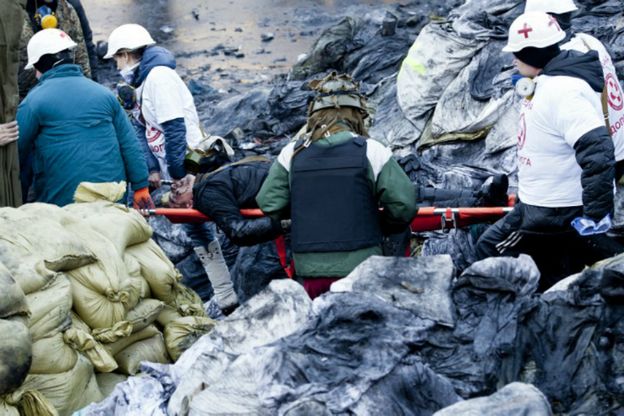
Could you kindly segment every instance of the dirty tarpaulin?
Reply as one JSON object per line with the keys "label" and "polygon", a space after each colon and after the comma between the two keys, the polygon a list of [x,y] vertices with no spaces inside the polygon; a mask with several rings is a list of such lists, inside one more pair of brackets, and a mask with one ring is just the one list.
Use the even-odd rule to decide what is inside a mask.
{"label": "dirty tarpaulin", "polygon": [[[0,83],[1,87],[0,96],[0,123],[7,123],[14,120],[19,99],[17,80],[17,76],[19,64],[19,48],[25,3],[25,0],[0,0],[0,7],[2,11],[0,15]],[[22,202],[21,186],[19,176],[19,163],[17,146],[15,142],[4,146],[0,146],[0,206],[19,206]]]}
{"label": "dirty tarpaulin", "polygon": [[[399,389],[375,394],[375,386],[394,371],[410,353],[410,346],[421,339],[433,322],[420,319],[406,311],[398,309],[372,295],[356,293],[326,295],[314,304],[316,315],[301,331],[237,357],[223,368],[204,367],[205,389],[190,399],[191,414],[206,415],[241,411],[257,414],[306,414],[309,410],[320,411],[325,414],[353,411],[366,396],[373,393],[379,409],[410,409],[410,414],[427,414],[459,400],[448,381],[434,373],[424,365],[412,365],[410,370],[399,367],[400,375],[411,377],[403,383],[421,391],[420,402],[409,402],[415,397],[410,392]],[[394,380],[390,385],[400,385],[401,380]]]}
{"label": "dirty tarpaulin", "polygon": [[529,384],[515,382],[509,384],[490,396],[476,398],[457,403],[442,410],[435,413],[434,416],[480,415],[497,416],[523,416],[527,415],[536,416],[551,416],[552,412],[547,399],[538,389]]}
{"label": "dirty tarpaulin", "polygon": [[475,263],[458,278],[452,289],[452,295],[456,310],[456,323],[454,329],[438,326],[430,331],[419,352],[425,362],[436,372],[449,378],[460,395],[465,398],[492,393],[497,387],[518,379],[523,362],[523,350],[519,348],[521,319],[530,310],[534,303],[532,296],[537,288],[539,279],[539,271],[530,256],[522,255],[518,259],[506,257],[491,258]]}
{"label": "dirty tarpaulin", "polygon": [[527,359],[523,375],[524,381],[532,383],[548,396],[556,413],[576,413],[607,414],[616,409],[621,409],[624,398],[623,368],[624,358],[624,310],[622,303],[624,288],[624,256],[620,255],[597,264],[583,273],[571,282],[567,290],[550,290],[542,295],[536,308],[528,315],[524,327]]}

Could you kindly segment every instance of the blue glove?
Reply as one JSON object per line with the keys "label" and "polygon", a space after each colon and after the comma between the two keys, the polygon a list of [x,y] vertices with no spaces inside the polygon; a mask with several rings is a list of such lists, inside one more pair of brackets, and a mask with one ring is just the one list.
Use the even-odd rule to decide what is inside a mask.
{"label": "blue glove", "polygon": [[571,224],[574,229],[582,236],[587,236],[600,234],[604,234],[611,228],[612,224],[611,219],[608,213],[601,221],[597,223],[589,218],[583,217],[578,217],[572,220]]}

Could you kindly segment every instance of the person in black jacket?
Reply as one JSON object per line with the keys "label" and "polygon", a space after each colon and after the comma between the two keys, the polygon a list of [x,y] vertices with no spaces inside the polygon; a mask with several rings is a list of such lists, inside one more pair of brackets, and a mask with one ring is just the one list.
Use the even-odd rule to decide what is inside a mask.
{"label": "person in black jacket", "polygon": [[525,84],[518,138],[518,195],[520,201],[511,213],[496,223],[482,235],[477,244],[477,254],[479,258],[502,255],[531,254],[547,277],[542,283],[542,289],[564,276],[598,260],[622,252],[622,247],[606,236],[614,208],[613,200],[615,169],[614,146],[604,122],[598,93],[602,91],[604,84],[601,64],[596,51],[585,54],[573,51],[560,51],[558,43],[566,36],[553,18],[542,12],[526,12],[511,24],[508,45],[502,50],[514,53],[516,67],[525,78]]}
{"label": "person in black jacket", "polygon": [[[187,158],[187,169],[198,173],[191,187],[173,187],[169,205],[173,207],[188,207],[192,206],[211,218],[216,225],[234,245],[238,246],[240,251],[232,275],[233,284],[240,302],[244,301],[257,293],[273,279],[293,277],[288,244],[283,235],[289,228],[289,221],[276,221],[269,217],[253,218],[244,218],[239,209],[250,208],[258,208],[255,199],[257,193],[268,174],[272,162],[268,159],[260,156],[250,157],[231,163],[221,138],[216,138],[202,156],[198,164],[193,166]],[[252,262],[246,261],[245,256],[253,258]]]}
{"label": "person in black jacket", "polygon": [[91,71],[91,78],[97,82],[97,69],[98,65],[95,45],[93,41],[93,36],[89,21],[83,6],[80,0],[68,0],[77,13],[83,33],[85,45],[86,45],[88,55]]}

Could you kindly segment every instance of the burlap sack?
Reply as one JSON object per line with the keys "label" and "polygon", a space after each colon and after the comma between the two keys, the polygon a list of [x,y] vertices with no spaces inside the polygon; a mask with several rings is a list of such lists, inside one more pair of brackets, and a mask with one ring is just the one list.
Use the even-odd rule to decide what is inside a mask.
{"label": "burlap sack", "polygon": [[93,367],[87,358],[79,355],[76,365],[70,371],[62,373],[49,375],[45,374],[40,375],[30,374],[29,373],[21,389],[38,391],[43,394],[48,401],[56,408],[60,416],[70,415],[75,411],[80,409],[93,402],[101,401],[103,398],[96,381]]}
{"label": "burlap sack", "polygon": [[125,374],[134,375],[138,373],[141,361],[145,361],[165,364],[170,362],[164,342],[163,334],[159,333],[150,338],[136,342],[115,355],[115,359],[119,365],[119,371]]}
{"label": "burlap sack", "polygon": [[0,262],[0,318],[8,318],[17,315],[28,316],[29,311],[24,293],[21,288],[16,282],[7,268]]}
{"label": "burlap sack", "polygon": [[119,254],[123,254],[127,247],[133,245],[145,242],[151,238],[152,230],[148,223],[138,211],[129,208],[123,205],[102,201],[97,202],[72,204],[65,207],[66,210],[77,217],[82,219],[90,228],[106,238],[113,243]]}
{"label": "burlap sack", "polygon": [[181,277],[180,273],[176,269],[159,246],[152,239],[147,242],[129,247],[126,251],[127,255],[137,260],[141,268],[141,274],[149,285],[153,297],[162,301],[168,304],[174,301],[176,295],[174,288]]}
{"label": "burlap sack", "polygon": [[198,317],[190,316],[178,319],[171,322],[165,327],[164,332],[165,343],[170,357],[173,361],[177,361],[180,356],[185,351],[201,337],[211,331],[217,322],[207,317]]}
{"label": "burlap sack", "polygon": [[112,342],[104,345],[111,354],[116,357],[117,354],[131,345],[139,341],[147,339],[161,333],[154,325],[150,325],[144,329],[133,334],[123,337],[118,338],[115,342]]}
{"label": "burlap sack", "polygon": [[63,334],[63,338],[64,342],[75,350],[81,352],[90,360],[96,371],[104,373],[114,371],[118,366],[112,355],[109,352],[102,344],[95,340],[93,336],[88,333],[72,327]]}
{"label": "burlap sack", "polygon": [[29,374],[54,374],[67,372],[75,366],[78,358],[78,353],[70,346],[65,343],[63,333],[59,332],[49,337],[40,339],[33,343],[33,358],[31,368]]}
{"label": "burlap sack", "polygon": [[70,313],[72,305],[72,294],[71,285],[68,278],[64,274],[59,274],[42,289],[26,296],[28,307],[31,313],[29,325],[30,330],[33,341],[48,337],[65,330],[71,325]]}
{"label": "burlap sack", "polygon": [[15,392],[0,398],[0,416],[13,415],[13,409],[17,410],[19,416],[58,416],[58,413],[52,404],[38,391],[29,391],[19,390]]}
{"label": "burlap sack", "polygon": [[19,388],[27,375],[32,361],[32,345],[26,319],[22,317],[15,317],[7,319],[0,319],[0,333],[2,336],[0,339],[0,396],[9,393]]}
{"label": "burlap sack", "polygon": [[[17,247],[43,260],[48,268],[54,271],[67,271],[91,263],[95,260],[92,252],[88,250],[80,239],[67,229],[65,224],[61,224],[58,219],[41,214],[27,216],[17,220],[0,221],[0,245],[10,251]],[[68,221],[67,225],[74,224],[74,221]]]}
{"label": "burlap sack", "polygon": [[123,374],[113,373],[103,373],[95,375],[98,383],[99,388],[103,395],[107,397],[111,395],[117,384],[118,384],[127,380],[128,376]]}
{"label": "burlap sack", "polygon": [[95,255],[98,262],[67,272],[72,282],[72,291],[75,310],[82,320],[92,328],[110,328],[117,322],[124,320],[127,311],[135,306],[138,301],[141,283],[129,277],[122,259],[112,243],[94,231],[88,228],[74,230],[77,237],[82,239]]}
{"label": "burlap sack", "polygon": [[132,326],[132,332],[135,333],[142,330],[156,321],[156,320],[164,308],[165,307],[164,303],[155,299],[143,299],[136,307],[129,311],[126,317],[126,321],[130,322]]}

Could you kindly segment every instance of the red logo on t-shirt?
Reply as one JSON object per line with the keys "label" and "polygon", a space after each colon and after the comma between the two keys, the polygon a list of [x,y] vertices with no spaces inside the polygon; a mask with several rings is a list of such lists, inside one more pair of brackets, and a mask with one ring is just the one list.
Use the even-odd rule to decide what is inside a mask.
{"label": "red logo on t-shirt", "polygon": [[518,134],[518,150],[522,149],[525,143],[526,139],[526,125],[525,116],[523,112],[520,117],[520,130]]}
{"label": "red logo on t-shirt", "polygon": [[157,129],[152,127],[148,127],[146,130],[146,134],[148,141],[148,143],[152,143],[160,137],[162,133]]}
{"label": "red logo on t-shirt", "polygon": [[612,73],[609,73],[605,79],[606,86],[607,90],[607,99],[610,106],[612,108],[616,111],[620,111],[624,106],[624,101],[622,91],[620,86],[618,82]]}

